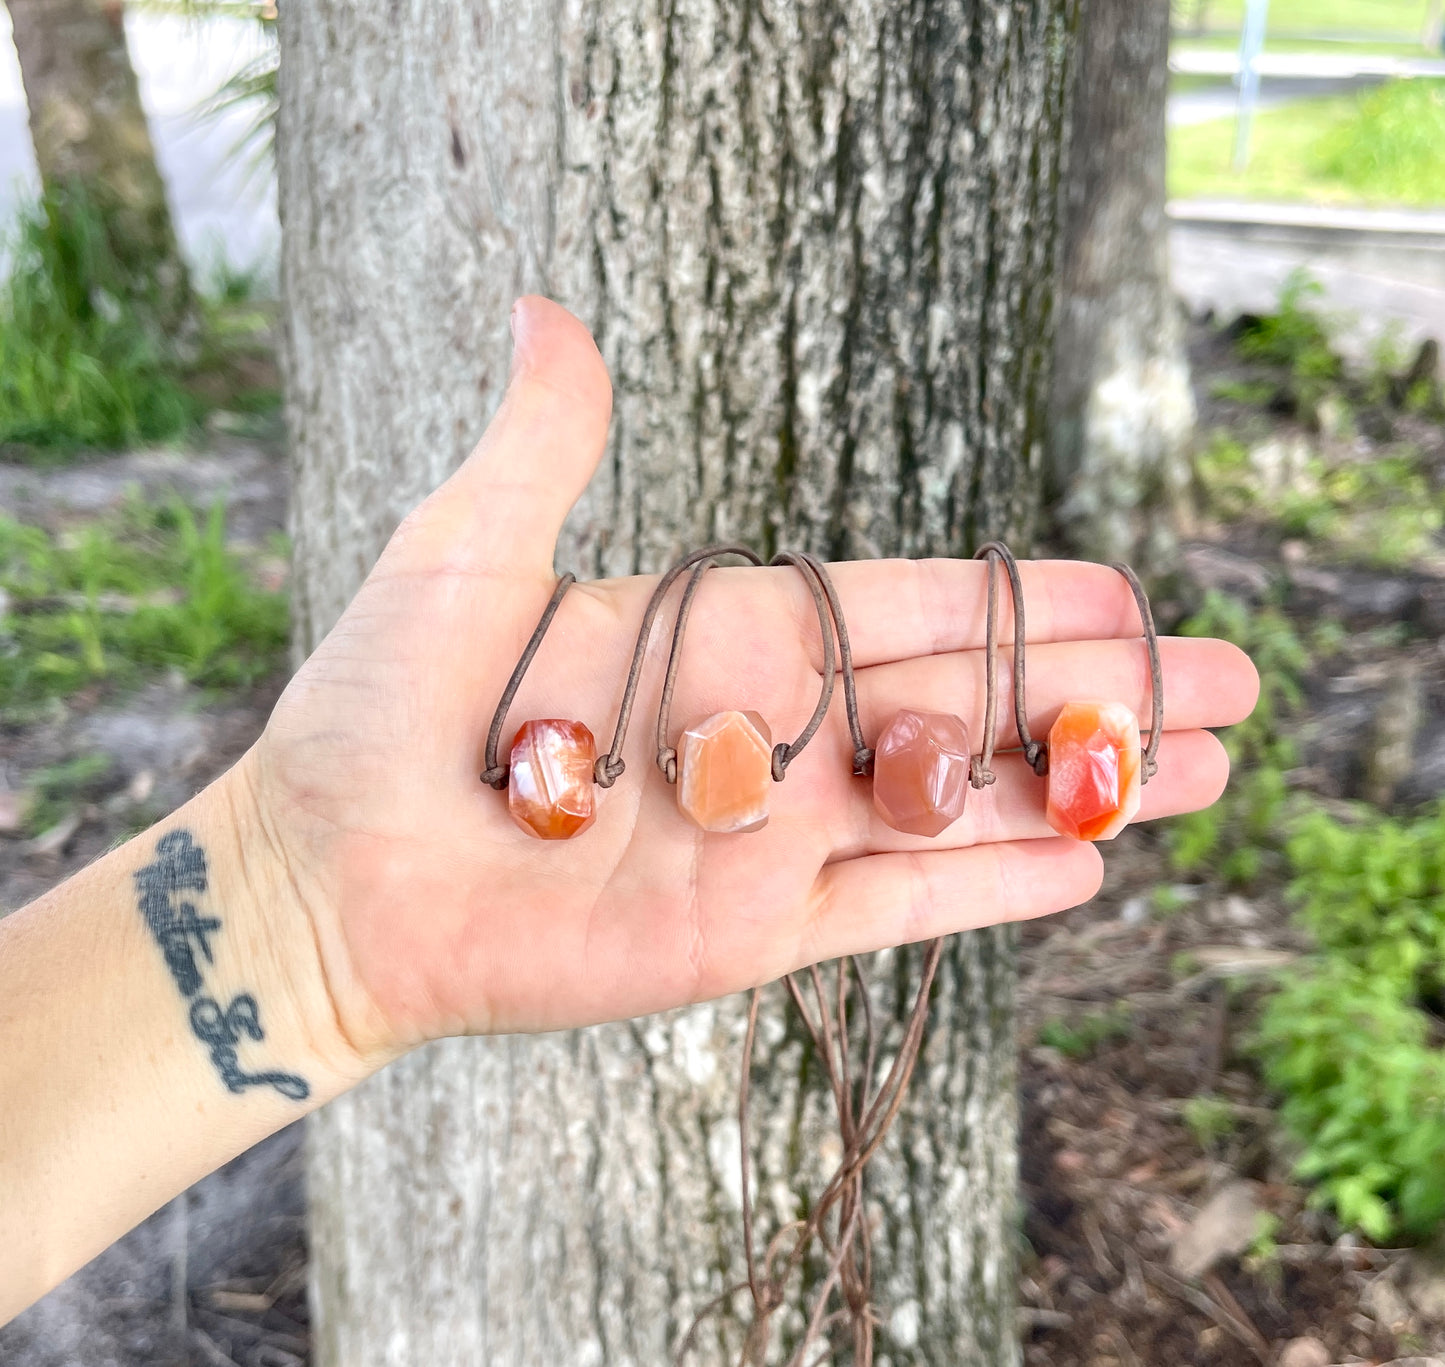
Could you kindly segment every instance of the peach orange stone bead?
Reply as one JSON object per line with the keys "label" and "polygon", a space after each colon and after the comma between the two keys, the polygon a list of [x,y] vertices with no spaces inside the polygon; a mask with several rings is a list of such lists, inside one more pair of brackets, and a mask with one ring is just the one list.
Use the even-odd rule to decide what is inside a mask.
{"label": "peach orange stone bead", "polygon": [[769,726],[756,712],[731,710],[717,713],[684,732],[680,740],[678,762],[678,800],[681,811],[705,831],[717,833],[752,832],[767,824],[772,742]]}
{"label": "peach orange stone bead", "polygon": [[543,839],[568,839],[587,829],[595,819],[594,763],[596,756],[594,736],[583,723],[561,719],[528,720],[520,729],[511,749],[507,804],[514,820],[531,834]]}
{"label": "peach orange stone bead", "polygon": [[1046,815],[1050,826],[1061,834],[1085,841],[1113,839],[1139,810],[1141,782],[1141,741],[1137,718],[1127,706],[1118,702],[1071,702],[1065,706],[1051,729],[1048,741],[1048,789]]}
{"label": "peach orange stone bead", "polygon": [[970,743],[965,723],[955,715],[902,709],[893,717],[875,745],[873,784],[874,806],[883,820],[897,831],[924,836],[937,836],[963,814],[969,787]]}

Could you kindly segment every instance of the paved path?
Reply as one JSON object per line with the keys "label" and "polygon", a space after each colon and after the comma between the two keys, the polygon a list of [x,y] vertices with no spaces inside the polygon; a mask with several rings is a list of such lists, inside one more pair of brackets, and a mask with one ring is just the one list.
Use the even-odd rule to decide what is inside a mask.
{"label": "paved path", "polygon": [[1242,311],[1261,312],[1274,306],[1285,278],[1298,267],[1306,270],[1325,288],[1321,307],[1339,323],[1341,349],[1356,359],[1366,357],[1374,340],[1388,328],[1397,331],[1402,341],[1412,346],[1428,335],[1445,342],[1445,211],[1343,209],[1303,204],[1269,205],[1198,201],[1170,204],[1173,284],[1194,312],[1230,317]]}
{"label": "paved path", "polygon": [[[1256,59],[1256,70],[1264,77],[1336,81],[1364,77],[1379,79],[1418,77],[1445,78],[1445,58],[1400,57],[1380,54],[1303,52],[1299,53],[1265,51]],[[1171,71],[1181,74],[1221,76],[1234,76],[1241,68],[1237,49],[1176,49],[1170,52],[1169,64]]]}

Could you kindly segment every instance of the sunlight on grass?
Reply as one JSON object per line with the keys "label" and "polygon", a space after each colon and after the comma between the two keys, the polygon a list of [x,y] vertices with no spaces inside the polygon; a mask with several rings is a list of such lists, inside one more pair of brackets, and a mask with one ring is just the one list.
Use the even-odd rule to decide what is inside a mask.
{"label": "sunlight on grass", "polygon": [[1410,206],[1445,205],[1445,81],[1401,80],[1352,95],[1300,101],[1287,107],[1263,112],[1255,119],[1250,166],[1242,176],[1230,169],[1235,122],[1231,117],[1169,130],[1168,192],[1175,198],[1244,198]]}
{"label": "sunlight on grass", "polygon": [[[1364,34],[1381,35],[1399,33],[1403,39],[1415,39],[1423,30],[1427,9],[1425,0],[1271,0],[1268,17],[1268,30],[1272,32]],[[1173,8],[1175,24],[1186,34],[1202,8],[1204,24],[1210,29],[1242,26],[1246,0],[1176,0]]]}

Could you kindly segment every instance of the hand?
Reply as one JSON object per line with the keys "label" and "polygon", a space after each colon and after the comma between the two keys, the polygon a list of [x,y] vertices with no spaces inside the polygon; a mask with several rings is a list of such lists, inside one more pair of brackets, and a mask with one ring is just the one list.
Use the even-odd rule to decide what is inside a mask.
{"label": "hand", "polygon": [[[313,923],[338,1023],[362,1055],[385,1054],[441,1034],[555,1029],[645,1013],[743,989],[818,960],[1071,907],[1096,893],[1102,871],[1098,849],[1054,836],[1043,819],[1045,785],[1013,754],[998,757],[996,786],[970,795],[966,816],[934,841],[896,834],[873,814],[869,781],[854,777],[841,695],[818,736],[771,792],[771,821],[760,833],[708,836],[684,819],[652,762],[651,730],[673,613],[660,616],[619,783],[599,795],[597,822],[573,841],[537,841],[511,822],[505,797],[478,782],[490,714],[554,584],[554,539],[603,452],[611,399],[605,368],[586,330],[557,305],[529,298],[513,314],[516,355],[509,393],[475,454],[404,522],[341,620],[296,676],[241,771],[274,848]],[[976,561],[865,561],[832,567],[853,640],[865,735],[871,740],[900,706],[956,712],[981,737],[986,568]],[[821,645],[812,599],[796,570],[716,569],[702,584],[691,620],[673,713],[677,729],[727,706],[758,710],[781,740],[796,736],[816,702]],[[1120,699],[1148,720],[1148,666],[1136,609],[1122,577],[1101,566],[1059,562],[1027,564],[1030,723],[1041,735],[1068,698]],[[549,716],[581,720],[608,746],[635,635],[652,578],[578,584],[565,600],[509,716],[501,757],[522,720]],[[1167,732],[1140,813],[1146,819],[1203,807],[1219,796],[1228,774],[1224,750],[1207,731],[1248,715],[1258,682],[1247,657],[1219,640],[1164,640]],[[1000,672],[1001,749],[1013,744],[1005,651]]]}

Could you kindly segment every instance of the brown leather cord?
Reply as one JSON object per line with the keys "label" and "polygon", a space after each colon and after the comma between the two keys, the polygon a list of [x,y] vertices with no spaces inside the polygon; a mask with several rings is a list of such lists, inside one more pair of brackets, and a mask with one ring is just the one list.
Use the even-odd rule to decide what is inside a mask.
{"label": "brown leather cord", "polygon": [[854,748],[853,771],[855,776],[867,776],[872,770],[874,751],[866,743],[863,735],[857,699],[856,681],[850,640],[839,596],[825,564],[817,557],[807,552],[800,552],[802,557],[812,569],[826,596],[836,632],[848,723]]}
{"label": "brown leather cord", "polygon": [[1162,665],[1156,628],[1149,599],[1135,571],[1126,564],[1117,561],[1112,567],[1124,577],[1133,594],[1139,611],[1148,654],[1151,678],[1151,726],[1149,739],[1143,754],[1141,769],[1141,786],[1156,774],[1158,769],[1157,754],[1164,728],[1164,687]]}
{"label": "brown leather cord", "polygon": [[[831,1326],[851,1323],[855,1367],[872,1367],[877,1313],[871,1302],[872,1256],[864,1203],[863,1172],[898,1114],[920,1054],[932,986],[941,958],[943,939],[927,944],[921,977],[899,1048],[881,1085],[873,1079],[878,1050],[867,983],[855,958],[837,962],[836,1006],[830,1009],[820,969],[807,970],[819,1012],[815,1021],[795,973],[783,980],[821,1061],[837,1111],[845,1152],[805,1219],[785,1224],[775,1233],[760,1267],[757,1260],[750,1152],[750,1089],[761,989],[750,994],[738,1112],[741,1142],[743,1236],[748,1277],[703,1306],[681,1341],[674,1361],[680,1364],[695,1345],[701,1324],[743,1290],[750,1293],[753,1305],[743,1361],[762,1363],[771,1335],[770,1323],[815,1239],[824,1247],[828,1265],[814,1292],[803,1337],[789,1361],[798,1364]],[[855,1084],[849,1068],[847,996],[849,979],[856,979],[863,1005],[867,1064]],[[836,1207],[836,1239],[830,1240],[825,1228]],[[829,1314],[828,1305],[836,1290],[844,1304]],[[793,1244],[778,1267],[783,1242],[792,1235]]]}
{"label": "brown leather cord", "polygon": [[[805,558],[799,553],[784,551],[773,558],[771,565],[791,565],[800,571],[812,594],[819,621],[824,657],[822,685],[818,702],[809,721],[795,741],[775,745],[772,752],[771,770],[773,781],[782,782],[788,768],[815,735],[824,720],[836,683],[836,665],[833,634],[830,623],[828,602],[820,582]],[[714,565],[711,559],[703,556],[696,564],[679,606],[657,722],[657,764],[667,781],[675,784],[678,775],[677,752],[668,740],[671,708],[683,641],[694,595],[703,575]]]}
{"label": "brown leather cord", "polygon": [[569,572],[560,578],[510,678],[494,713],[487,739],[485,751],[485,767],[480,776],[482,782],[498,790],[506,788],[510,765],[498,763],[497,750],[508,710],[565,594],[575,581],[575,575]]}
{"label": "brown leather cord", "polygon": [[817,612],[823,648],[822,687],[814,711],[802,733],[790,744],[780,744],[774,747],[772,759],[772,778],[780,783],[786,776],[786,770],[813,738],[823,723],[835,689],[837,668],[834,634],[830,620],[830,602],[814,559],[803,552],[781,551],[769,562],[771,566],[790,565],[799,570],[808,586]]}
{"label": "brown leather cord", "polygon": [[996,746],[997,731],[998,574],[999,553],[990,543],[978,553],[987,557],[988,571],[985,663],[986,675],[986,693],[984,731],[980,756],[971,759],[969,779],[972,787],[979,790],[994,783],[997,777],[991,767]]}
{"label": "brown leather cord", "polygon": [[748,548],[736,545],[716,545],[688,553],[661,576],[645,610],[636,640],[613,740],[609,752],[598,759],[594,767],[594,780],[603,788],[610,788],[626,769],[621,756],[655,620],[668,591],[682,574],[699,563],[730,555],[740,557],[754,565],[761,565],[761,558]]}
{"label": "brown leather cord", "polygon": [[1013,605],[1013,698],[1016,727],[1025,759],[1040,777],[1048,773],[1048,754],[1046,744],[1033,738],[1028,723],[1025,693],[1025,651],[1026,639],[1025,598],[1017,562],[1008,547],[1000,541],[991,541],[980,547],[974,558],[997,557],[1003,563],[1009,578]]}
{"label": "brown leather cord", "polygon": [[[1001,542],[990,542],[979,549],[975,557],[997,557],[1004,563],[1009,575],[1014,611],[1014,701],[1016,724],[1025,758],[1040,777],[1048,773],[1047,743],[1032,738],[1028,725],[1025,692],[1025,650],[1026,636],[1024,591],[1017,564],[1009,549]],[[1164,681],[1157,631],[1147,594],[1135,571],[1127,564],[1117,562],[1110,566],[1124,577],[1132,592],[1139,612],[1148,655],[1151,680],[1151,730],[1141,761],[1141,787],[1158,772],[1157,754],[1164,730]],[[993,626],[996,616],[994,601],[990,596],[990,651],[995,648]]]}

